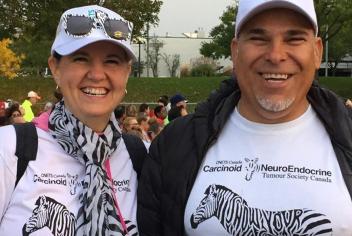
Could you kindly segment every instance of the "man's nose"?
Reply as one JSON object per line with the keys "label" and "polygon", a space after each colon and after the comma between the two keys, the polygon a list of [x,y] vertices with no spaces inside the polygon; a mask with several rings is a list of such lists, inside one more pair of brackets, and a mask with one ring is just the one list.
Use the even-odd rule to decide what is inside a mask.
{"label": "man's nose", "polygon": [[279,40],[276,40],[271,42],[267,49],[266,56],[265,54],[265,59],[273,64],[278,64],[281,62],[285,61],[287,58],[287,51],[284,42],[283,42]]}

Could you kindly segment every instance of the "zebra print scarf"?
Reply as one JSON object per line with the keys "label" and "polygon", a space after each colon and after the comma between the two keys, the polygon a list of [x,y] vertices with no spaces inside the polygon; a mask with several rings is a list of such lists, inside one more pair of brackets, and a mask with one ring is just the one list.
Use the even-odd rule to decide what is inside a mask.
{"label": "zebra print scarf", "polygon": [[78,212],[76,219],[76,235],[125,235],[122,229],[122,225],[116,210],[114,201],[113,192],[109,183],[107,173],[105,169],[104,162],[116,149],[121,138],[116,118],[113,114],[103,134],[99,135],[76,118],[65,106],[63,100],[56,104],[49,118],[49,131],[65,151],[84,165],[85,165],[85,175],[83,191],[79,196],[80,202],[82,205]]}

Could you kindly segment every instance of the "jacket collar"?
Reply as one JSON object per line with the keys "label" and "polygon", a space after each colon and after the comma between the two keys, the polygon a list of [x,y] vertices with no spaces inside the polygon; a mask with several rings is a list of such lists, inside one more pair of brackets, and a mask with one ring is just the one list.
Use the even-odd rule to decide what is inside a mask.
{"label": "jacket collar", "polygon": [[[240,98],[241,93],[235,78],[233,77],[222,82],[219,89],[211,93],[207,101],[199,104],[194,115],[194,122],[196,122],[195,134],[200,158],[203,158],[204,153],[209,147],[215,141],[238,102]],[[319,86],[315,80],[307,96],[308,100],[310,103],[325,127],[334,145],[339,145],[347,154],[352,165],[352,111],[347,108],[341,98],[337,96],[332,92]]]}

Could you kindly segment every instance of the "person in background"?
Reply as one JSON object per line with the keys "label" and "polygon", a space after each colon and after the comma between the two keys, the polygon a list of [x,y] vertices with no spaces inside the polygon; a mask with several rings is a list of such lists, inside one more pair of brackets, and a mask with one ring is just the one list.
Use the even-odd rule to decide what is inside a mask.
{"label": "person in background", "polygon": [[24,121],[23,115],[20,109],[20,106],[18,102],[12,102],[10,106],[6,109],[6,116],[8,120],[8,124],[14,124],[21,123],[25,123],[25,119]]}
{"label": "person in background", "polygon": [[169,112],[168,113],[168,118],[170,122],[178,117],[186,116],[188,113],[186,108],[181,105],[182,106],[172,106]]}
{"label": "person in background", "polygon": [[39,116],[34,118],[32,121],[36,126],[46,131],[48,131],[48,123],[49,117],[54,105],[53,104],[52,102],[47,102],[44,107],[43,111],[42,112]]}
{"label": "person in background", "polygon": [[234,36],[231,45],[231,53],[234,71],[234,77],[223,82],[218,90],[211,94],[208,99],[197,106],[195,113],[176,119],[163,129],[150,146],[149,155],[144,165],[138,192],[138,225],[141,236],[173,236],[234,235],[238,236],[277,235],[352,235],[352,115],[343,98],[322,87],[314,80],[321,63],[323,51],[322,39],[318,35],[318,24],[313,0],[239,0]]}
{"label": "person in background", "polygon": [[7,104],[6,103],[5,101],[0,100],[0,127],[6,125],[7,125],[6,109]]}
{"label": "person in background", "polygon": [[141,103],[143,104],[140,104],[139,109],[139,113],[143,113],[147,116],[149,117],[150,115],[151,110],[150,109],[149,105],[145,103]]}
{"label": "person in background", "polygon": [[134,104],[130,104],[126,106],[126,116],[129,117],[136,117],[137,115],[137,108]]}
{"label": "person in background", "polygon": [[28,91],[27,97],[21,105],[21,106],[24,110],[25,114],[24,115],[24,119],[27,123],[28,122],[32,121],[35,116],[32,109],[32,106],[36,104],[41,98],[36,92],[32,91],[30,91],[29,93]]}
{"label": "person in background", "polygon": [[152,117],[154,118],[150,118],[148,122],[149,126],[149,128],[147,132],[148,134],[149,139],[152,141],[157,137],[163,128],[163,126],[162,126],[157,122],[156,118]]}
{"label": "person in background", "polygon": [[167,111],[166,107],[162,105],[159,105],[154,108],[154,114],[157,121],[163,128],[165,124],[165,120],[167,117]]}
{"label": "person in background", "polygon": [[[151,140],[149,139],[148,132],[150,126],[148,120],[149,122],[149,118],[145,113],[141,112],[137,115],[137,121],[142,132],[142,139],[145,144],[147,143],[150,144]],[[149,149],[149,144],[148,147]]]}
{"label": "person in background", "polygon": [[182,107],[186,109],[187,111],[187,105],[188,101],[187,100],[182,94],[178,93],[176,94],[170,98],[170,100],[171,108],[175,106]]}
{"label": "person in background", "polygon": [[166,95],[162,95],[158,98],[157,103],[158,105],[162,105],[166,107],[166,108],[168,112],[171,108],[171,104],[169,102],[169,97]]}
{"label": "person in background", "polygon": [[129,116],[125,118],[123,122],[123,132],[127,133],[129,131],[136,128],[139,128],[139,125],[137,121],[136,117],[129,117]]}
{"label": "person in background", "polygon": [[126,117],[126,107],[124,105],[120,105],[116,107],[114,111],[115,116],[119,124],[119,126],[122,130],[123,126],[123,123]]}
{"label": "person in background", "polygon": [[[96,5],[68,9],[62,15],[59,22],[48,63],[56,84],[64,98],[54,106],[49,118],[48,132],[36,127],[38,142],[36,159],[29,162],[24,174],[16,185],[16,178],[18,158],[15,154],[16,146],[16,134],[13,126],[0,127],[0,235],[99,235],[134,236],[138,235],[136,212],[137,177],[147,153],[141,140],[132,136],[123,136],[113,111],[124,98],[127,83],[133,62],[136,58],[131,47],[132,24],[112,10]],[[131,146],[127,144],[127,140],[139,149],[138,153],[131,151]],[[141,166],[135,164],[137,159]]]}
{"label": "person in background", "polygon": [[345,104],[347,107],[352,108],[352,103],[351,99],[346,99]]}

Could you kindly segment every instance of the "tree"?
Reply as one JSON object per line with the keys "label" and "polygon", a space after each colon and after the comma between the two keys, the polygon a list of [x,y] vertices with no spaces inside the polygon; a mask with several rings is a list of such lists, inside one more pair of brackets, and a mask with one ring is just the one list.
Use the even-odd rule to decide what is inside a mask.
{"label": "tree", "polygon": [[[325,40],[330,40],[337,36],[340,31],[343,27],[352,23],[352,0],[314,0],[319,27],[319,35],[325,44]],[[231,41],[234,35],[234,21],[238,5],[236,0],[234,5],[228,7],[220,18],[221,22],[218,26],[216,26],[211,30],[210,35],[213,39],[210,43],[203,43],[200,52],[202,55],[216,59],[223,57],[228,58],[231,54],[230,47]]]}
{"label": "tree", "polygon": [[338,66],[344,58],[348,55],[352,55],[352,43],[351,38],[352,32],[352,28],[351,24],[347,24],[349,25],[344,25],[336,36],[329,40],[329,59],[328,57],[329,62],[328,64],[330,69],[331,69],[332,76],[335,76],[337,69]]}
{"label": "tree", "polygon": [[134,29],[133,34],[136,36],[140,36],[145,30],[146,25],[157,25],[159,20],[158,15],[162,4],[162,0],[108,0],[104,1],[94,0],[72,0],[68,1],[62,0],[33,0],[29,1],[21,0],[0,0],[0,9],[2,13],[0,16],[0,38],[7,37],[12,38],[19,34],[23,34],[26,32],[34,33],[35,37],[41,36],[45,38],[52,38],[55,34],[57,23],[61,14],[67,9],[80,6],[95,4],[102,4],[103,6],[114,10],[128,20],[134,23]]}
{"label": "tree", "polygon": [[149,52],[147,55],[150,67],[152,69],[153,77],[158,77],[158,66],[160,59],[161,55],[160,51],[164,44],[163,42],[159,40],[155,37],[152,37],[149,44],[150,45]]}
{"label": "tree", "polygon": [[23,65],[26,67],[36,67],[38,71],[47,65],[47,58],[50,53],[50,48],[55,36],[57,24],[62,13],[69,8],[100,3],[105,7],[115,10],[128,20],[134,23],[133,37],[142,35],[147,25],[157,25],[159,20],[158,15],[162,2],[161,0],[108,0],[104,1],[94,0],[33,0],[29,1],[23,0],[0,0],[0,38],[10,38],[14,40],[14,48],[16,52],[26,52],[26,58]]}
{"label": "tree", "polygon": [[231,56],[230,45],[234,35],[234,25],[235,13],[237,9],[237,5],[233,6],[228,6],[224,12],[220,19],[222,23],[211,30],[210,35],[213,39],[211,42],[207,43],[203,42],[200,51],[201,55],[215,59],[219,59],[219,58],[223,57],[227,58]]}
{"label": "tree", "polygon": [[317,18],[319,26],[319,35],[324,41],[329,40],[337,36],[341,29],[346,25],[351,24],[352,20],[352,1],[348,0],[314,0],[315,5],[317,14]]}
{"label": "tree", "polygon": [[176,72],[180,65],[180,55],[178,54],[174,54],[170,55],[165,53],[161,55],[164,61],[167,66],[170,76],[171,77],[176,77]]}
{"label": "tree", "polygon": [[15,77],[16,77],[17,73],[20,69],[21,62],[23,58],[23,55],[19,56],[16,55],[9,47],[12,42],[10,39],[4,39],[0,41],[0,77],[3,77],[11,79]]}

